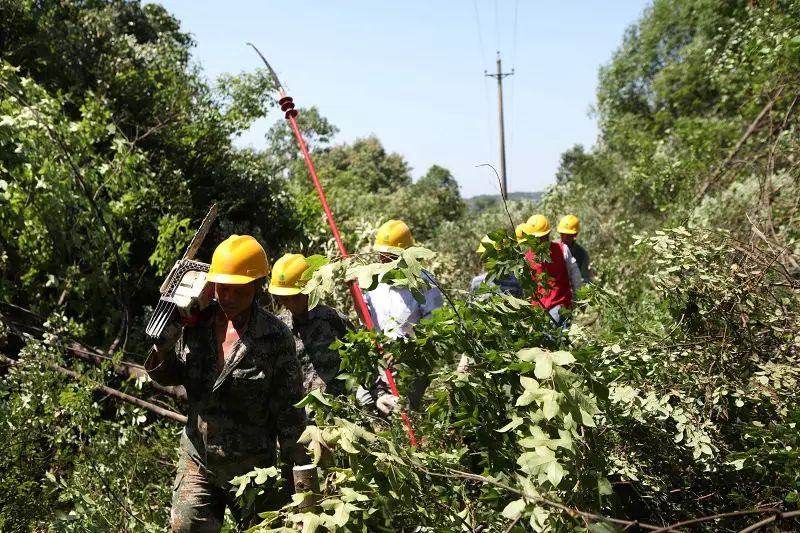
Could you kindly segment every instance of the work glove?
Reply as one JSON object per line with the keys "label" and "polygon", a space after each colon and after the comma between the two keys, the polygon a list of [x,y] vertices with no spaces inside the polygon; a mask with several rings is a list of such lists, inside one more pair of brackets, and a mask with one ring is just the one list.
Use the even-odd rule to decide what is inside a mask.
{"label": "work glove", "polygon": [[474,362],[474,360],[465,354],[462,354],[457,367],[457,373],[466,373]]}
{"label": "work glove", "polygon": [[400,398],[391,394],[386,394],[381,396],[377,399],[376,404],[378,410],[386,416],[392,412],[400,412]]}

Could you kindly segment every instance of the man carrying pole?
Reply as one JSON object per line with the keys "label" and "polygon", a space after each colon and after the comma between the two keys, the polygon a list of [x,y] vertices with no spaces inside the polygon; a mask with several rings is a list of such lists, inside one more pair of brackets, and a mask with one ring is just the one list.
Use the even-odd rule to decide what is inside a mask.
{"label": "man carrying pole", "polygon": [[[408,288],[395,286],[381,281],[376,288],[366,294],[366,301],[376,328],[392,339],[412,338],[414,325],[424,318],[428,318],[434,310],[443,305],[443,296],[431,274],[423,270],[422,278],[430,287],[424,294],[423,302],[419,302]],[[399,255],[414,242],[409,228],[402,220],[389,220],[377,230],[373,250],[379,253],[379,261],[386,263],[396,260]],[[374,403],[379,410],[385,414],[397,408],[398,402],[396,398],[387,394],[388,388],[383,379],[379,379],[369,391],[360,386],[357,396],[362,403]],[[407,394],[410,408],[415,411],[419,408],[422,396],[429,383],[428,376],[420,376],[411,385]],[[389,363],[394,362],[390,354],[387,358]]]}
{"label": "man carrying pole", "polygon": [[[292,97],[288,96],[274,70],[256,47],[250,43],[248,43],[258,54],[270,73],[280,96],[279,104],[291,126],[307,166],[331,230],[342,258],[349,257],[340,235],[321,183],[317,175],[316,170],[305,142],[296,120],[297,112]],[[374,330],[373,320],[367,308],[363,294],[357,282],[353,282],[350,286],[354,301],[357,309],[368,330]],[[416,438],[409,419],[406,413],[401,413],[401,418],[406,428],[411,446],[416,446]],[[399,397],[399,393],[396,387],[393,375],[390,370],[386,368],[385,377],[393,396]]]}

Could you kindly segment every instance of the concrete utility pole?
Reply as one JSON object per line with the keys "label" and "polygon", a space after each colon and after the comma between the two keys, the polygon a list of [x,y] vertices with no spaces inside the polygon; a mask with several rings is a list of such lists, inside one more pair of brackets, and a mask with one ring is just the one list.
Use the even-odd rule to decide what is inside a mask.
{"label": "concrete utility pole", "polygon": [[509,73],[503,73],[501,65],[500,53],[498,50],[497,55],[497,70],[496,74],[490,74],[485,71],[485,76],[489,77],[496,78],[498,82],[498,96],[499,118],[499,135],[500,157],[501,195],[504,201],[508,199],[505,152],[504,133],[503,98],[502,79],[514,74],[514,69]]}

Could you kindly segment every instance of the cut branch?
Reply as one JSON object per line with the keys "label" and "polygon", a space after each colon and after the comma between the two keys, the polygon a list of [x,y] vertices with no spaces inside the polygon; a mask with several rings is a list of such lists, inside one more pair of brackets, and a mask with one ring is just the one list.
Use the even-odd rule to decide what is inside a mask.
{"label": "cut branch", "polygon": [[[184,424],[187,422],[187,417],[181,414],[155,405],[139,398],[109,387],[108,386],[97,384],[95,388],[110,396],[147,410],[161,417],[166,418]],[[61,374],[69,377],[75,380],[81,380],[82,376],[78,373],[50,362],[45,364],[53,370]],[[16,364],[16,361],[4,355],[0,354],[0,361],[10,365]]]}
{"label": "cut branch", "polygon": [[[146,378],[150,387],[159,392],[181,401],[187,401],[185,387],[179,386],[162,386],[150,379],[145,369],[141,365],[127,361],[113,362],[113,371],[119,376],[126,379],[131,378],[141,379]],[[46,330],[38,325],[33,325],[29,322],[41,323],[43,319],[28,309],[1,302],[0,303],[14,314],[23,315],[19,321],[0,313],[0,320],[11,328],[20,339],[24,341],[24,334],[29,333],[39,338]],[[96,365],[114,360],[111,357],[96,349],[73,339],[67,339],[66,346],[68,355]]]}

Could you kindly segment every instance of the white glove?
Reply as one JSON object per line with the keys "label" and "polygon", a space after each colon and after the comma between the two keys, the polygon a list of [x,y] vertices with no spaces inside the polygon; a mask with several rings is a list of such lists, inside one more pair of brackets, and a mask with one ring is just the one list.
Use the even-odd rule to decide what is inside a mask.
{"label": "white glove", "polygon": [[457,373],[464,373],[468,371],[470,367],[475,361],[464,353],[461,357],[457,367]]}
{"label": "white glove", "polygon": [[376,402],[376,405],[379,411],[385,415],[387,415],[392,412],[400,412],[400,398],[391,394],[386,394],[379,397]]}

